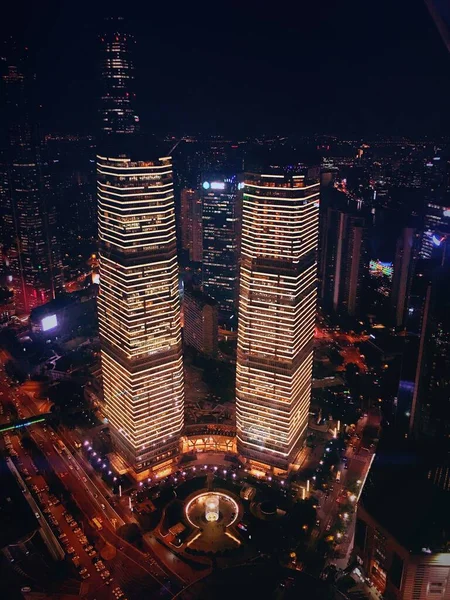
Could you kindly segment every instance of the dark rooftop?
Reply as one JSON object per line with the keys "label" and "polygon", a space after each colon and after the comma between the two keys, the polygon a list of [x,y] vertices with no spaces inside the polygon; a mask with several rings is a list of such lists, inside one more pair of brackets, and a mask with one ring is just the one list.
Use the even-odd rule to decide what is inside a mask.
{"label": "dark rooftop", "polygon": [[23,539],[37,529],[37,522],[14,477],[8,468],[4,459],[0,459],[0,548],[16,543]]}
{"label": "dark rooftop", "polygon": [[185,296],[189,296],[203,305],[207,304],[208,305],[212,306],[216,306],[217,304],[216,300],[215,300],[209,296],[200,291],[196,290],[191,290],[187,289],[185,292]]}
{"label": "dark rooftop", "polygon": [[303,572],[297,572],[289,569],[285,569],[273,564],[251,564],[216,571],[201,581],[194,584],[180,594],[180,600],[190,600],[195,597],[204,600],[228,600],[232,598],[237,599],[282,597],[286,600],[344,600],[345,596],[331,586],[322,581],[317,580]]}
{"label": "dark rooftop", "polygon": [[71,294],[57,297],[49,302],[35,308],[31,312],[31,320],[36,321],[44,317],[49,314],[52,314],[76,302],[79,297],[77,295]]}
{"label": "dark rooftop", "polygon": [[367,479],[361,499],[362,506],[380,525],[396,538],[398,542],[411,552],[420,552],[425,548],[435,551],[448,551],[447,545],[450,538],[450,513],[448,509],[450,498],[450,492],[447,487],[448,476],[442,476],[442,469],[448,473],[449,464],[444,457],[435,456],[433,461],[429,455],[412,447],[408,442],[403,440],[396,442],[382,442]]}

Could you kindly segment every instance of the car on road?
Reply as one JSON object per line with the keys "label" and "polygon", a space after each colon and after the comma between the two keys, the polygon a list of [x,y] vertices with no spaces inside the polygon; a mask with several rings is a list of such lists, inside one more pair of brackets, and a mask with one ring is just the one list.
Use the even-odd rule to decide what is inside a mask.
{"label": "car on road", "polygon": [[76,528],[73,528],[73,532],[76,534],[78,534],[83,531],[78,527],[74,527]]}
{"label": "car on road", "polygon": [[67,549],[67,553],[70,555],[76,554],[75,553],[75,549],[71,546],[70,545]]}

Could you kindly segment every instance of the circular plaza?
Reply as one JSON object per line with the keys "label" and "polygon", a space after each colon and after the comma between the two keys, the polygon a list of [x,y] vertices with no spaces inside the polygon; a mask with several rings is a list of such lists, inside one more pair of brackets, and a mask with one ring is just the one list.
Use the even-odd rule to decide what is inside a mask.
{"label": "circular plaza", "polygon": [[185,502],[184,515],[188,524],[193,530],[188,544],[191,549],[205,552],[218,552],[228,549],[236,548],[241,543],[234,530],[234,526],[242,516],[243,511],[240,500],[228,491],[217,489],[215,490],[203,490],[189,496]]}

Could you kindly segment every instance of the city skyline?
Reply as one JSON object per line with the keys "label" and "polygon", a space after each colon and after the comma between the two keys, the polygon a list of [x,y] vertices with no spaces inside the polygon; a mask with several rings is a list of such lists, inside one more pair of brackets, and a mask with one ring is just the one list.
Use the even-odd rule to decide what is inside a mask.
{"label": "city skyline", "polygon": [[44,2],[26,2],[9,7],[0,23],[0,539],[0,597],[10,600],[77,598],[85,600],[199,599],[418,600],[450,597],[450,295],[450,217],[449,8],[446,0],[397,0],[295,3],[266,8],[252,3],[195,5]]}
{"label": "city skyline", "polygon": [[[142,52],[138,53],[137,101],[140,107],[147,107],[140,116],[143,128],[161,133],[172,131],[178,134],[197,132],[231,135],[271,133],[344,133],[349,135],[450,133],[449,122],[444,100],[449,87],[448,68],[449,56],[423,0],[380,1],[375,12],[356,0],[338,5],[328,0],[316,5],[289,6],[290,23],[287,28],[283,10],[272,16],[244,7],[218,7],[220,17],[213,20],[209,11],[181,9],[171,16],[169,31],[164,7],[151,8],[154,18],[144,6],[137,17],[133,10],[119,3],[98,4],[78,13],[67,7],[50,3],[36,11],[30,2],[27,13],[29,19],[18,32],[24,43],[33,47],[38,60],[38,84],[42,92],[42,118],[46,128],[67,131],[91,131],[95,112],[98,62],[91,60],[105,14],[123,16],[132,28]],[[172,68],[168,70],[139,58],[151,55],[162,47]],[[267,91],[264,81],[279,77],[288,83],[274,92]],[[304,77],[310,81],[316,91],[311,96],[300,94]],[[201,39],[211,35],[218,41],[204,54]],[[255,78],[251,85],[247,75],[249,67],[255,73],[259,93],[254,94]],[[209,90],[216,86],[222,90],[213,103],[209,101]],[[12,6],[10,19],[4,26],[8,32],[14,31],[14,10]],[[154,95],[152,81],[157,73],[161,94]],[[308,21],[319,26],[305,29],[301,24]],[[36,31],[45,32],[45,45]]]}

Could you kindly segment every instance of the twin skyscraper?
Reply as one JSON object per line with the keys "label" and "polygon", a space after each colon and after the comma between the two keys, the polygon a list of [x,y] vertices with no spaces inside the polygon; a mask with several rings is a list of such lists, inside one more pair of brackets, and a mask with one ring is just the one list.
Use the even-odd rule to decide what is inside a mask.
{"label": "twin skyscraper", "polygon": [[[184,388],[172,158],[136,134],[136,119],[131,102],[132,65],[128,57],[127,37],[111,28],[101,36],[103,91],[105,100],[100,111],[107,136],[97,159],[98,208],[100,251],[100,292],[98,304],[105,403],[115,448],[140,479],[151,472],[171,467],[178,456],[184,425]],[[312,374],[319,208],[319,171],[302,163],[278,159],[270,153],[243,176],[236,394],[236,431],[238,452],[244,459],[286,472],[303,442],[308,421]]]}

